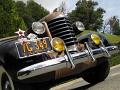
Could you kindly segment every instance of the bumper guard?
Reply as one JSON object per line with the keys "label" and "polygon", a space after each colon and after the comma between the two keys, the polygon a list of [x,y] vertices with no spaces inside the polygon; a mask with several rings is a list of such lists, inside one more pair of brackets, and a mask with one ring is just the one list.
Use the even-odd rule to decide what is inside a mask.
{"label": "bumper guard", "polygon": [[[34,77],[40,75],[50,72],[58,70],[64,68],[70,68],[71,66],[70,61],[69,63],[69,58],[66,54],[64,57],[62,57],[54,59],[49,60],[42,62],[26,67],[22,69],[17,72],[17,76],[19,80],[23,80],[25,79]],[[72,59],[72,61],[74,64],[75,65],[80,63],[83,62],[90,60],[92,60],[91,56],[90,55],[88,50],[85,50],[85,51],[73,54],[70,54]],[[95,59],[98,58],[102,57],[106,57],[108,56],[107,54],[103,49],[103,47],[100,48],[91,50],[92,54]],[[119,51],[117,46],[109,46],[104,48],[106,48],[106,49],[111,55],[117,53]]]}

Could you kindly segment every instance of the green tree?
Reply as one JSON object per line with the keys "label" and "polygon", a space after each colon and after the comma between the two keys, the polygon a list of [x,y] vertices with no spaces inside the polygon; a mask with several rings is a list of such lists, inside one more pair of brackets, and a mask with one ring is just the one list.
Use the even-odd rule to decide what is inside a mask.
{"label": "green tree", "polygon": [[48,14],[50,13],[40,5],[32,0],[29,0],[27,3],[27,9],[30,13],[31,11],[32,19],[33,17],[36,21],[39,20]]}
{"label": "green tree", "polygon": [[106,12],[101,8],[97,8],[95,7],[99,4],[96,2],[91,0],[87,1],[89,0],[79,0],[76,5],[75,11],[74,9],[70,14],[69,12],[68,16],[71,20],[72,22],[79,21],[83,22],[83,24],[84,24],[86,29],[94,30],[97,31],[97,29],[101,29],[102,28],[103,20],[103,14]]}
{"label": "green tree", "polygon": [[26,5],[25,3],[21,1],[17,1],[16,3],[17,9],[18,12],[20,17],[22,17],[28,28],[29,27],[30,27],[32,22],[40,20],[42,18],[48,14],[49,12],[40,5],[34,1],[33,0],[29,0],[29,2],[28,0]]}
{"label": "green tree", "polygon": [[16,3],[17,11],[20,17],[23,18],[24,22],[26,23],[27,27],[30,27],[32,22],[36,20],[32,17],[32,16],[30,11],[27,9],[27,5],[23,2],[21,1],[17,1]]}
{"label": "green tree", "polygon": [[14,35],[14,32],[18,30],[18,28],[20,28],[25,29],[26,27],[24,22],[23,19],[19,17],[16,11],[16,9],[15,2],[11,0],[1,0],[0,3],[0,27],[1,25],[0,30],[0,37],[4,37]]}
{"label": "green tree", "polygon": [[109,19],[109,24],[111,29],[111,33],[116,35],[120,35],[120,29],[119,18],[118,20],[117,16],[114,16]]}

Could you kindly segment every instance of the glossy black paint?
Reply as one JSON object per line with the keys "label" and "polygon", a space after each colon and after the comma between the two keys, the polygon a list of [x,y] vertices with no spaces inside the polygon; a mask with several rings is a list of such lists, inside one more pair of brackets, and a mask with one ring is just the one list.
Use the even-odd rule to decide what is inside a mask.
{"label": "glossy black paint", "polygon": [[[91,34],[93,33],[88,33],[88,34],[80,36],[79,38],[78,36],[78,41],[79,43],[83,43],[84,45],[84,42],[89,42],[91,38]],[[103,42],[105,46],[110,46],[110,44],[105,36],[99,33],[96,33],[101,39]]]}
{"label": "glossy black paint", "polygon": [[15,42],[19,39],[17,38],[13,38],[11,39],[7,39],[3,41],[0,41],[0,63],[6,70],[11,76],[14,80],[17,80],[17,71],[23,68],[36,63],[41,62],[44,60],[50,59],[50,57],[45,54],[34,56],[27,58],[20,59],[18,55],[17,48],[16,50]]}

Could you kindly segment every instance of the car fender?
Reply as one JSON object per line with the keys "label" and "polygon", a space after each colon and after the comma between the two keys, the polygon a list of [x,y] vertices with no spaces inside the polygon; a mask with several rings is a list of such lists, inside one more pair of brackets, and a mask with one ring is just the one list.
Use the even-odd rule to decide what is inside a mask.
{"label": "car fender", "polygon": [[[94,34],[92,33],[88,33],[88,34],[80,36],[79,38],[78,36],[78,42],[81,43],[88,42],[88,39],[91,38],[91,34]],[[101,39],[103,42],[105,46],[109,46],[110,44],[105,36],[99,33],[96,33]]]}

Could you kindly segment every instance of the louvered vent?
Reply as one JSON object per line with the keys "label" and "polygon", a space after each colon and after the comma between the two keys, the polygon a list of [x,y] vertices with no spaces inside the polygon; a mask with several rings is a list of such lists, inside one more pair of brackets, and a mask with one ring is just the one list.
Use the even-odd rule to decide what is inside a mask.
{"label": "louvered vent", "polygon": [[69,21],[66,17],[60,17],[55,19],[54,19],[50,21],[47,23],[51,33],[53,37],[58,37],[62,38],[67,46],[73,45],[77,43],[77,38],[76,40],[75,34],[71,25]]}

